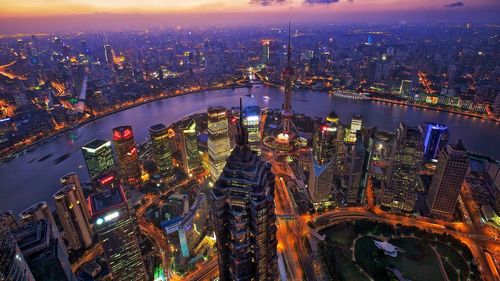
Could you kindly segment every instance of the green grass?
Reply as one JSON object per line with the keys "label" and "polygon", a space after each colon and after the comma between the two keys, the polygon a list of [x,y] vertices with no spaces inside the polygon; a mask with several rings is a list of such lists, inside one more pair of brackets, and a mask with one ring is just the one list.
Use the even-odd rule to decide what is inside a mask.
{"label": "green grass", "polygon": [[[447,258],[447,261],[451,263],[454,267],[460,270],[460,278],[461,280],[465,280],[468,276],[469,271],[469,267],[464,259],[453,247],[447,245],[439,242],[433,242],[432,244],[443,258]],[[449,278],[451,279],[449,280],[455,280],[453,279]]]}
{"label": "green grass", "polygon": [[[442,259],[443,264],[446,272],[449,279],[450,280],[459,280],[458,277],[459,276],[455,268],[449,262],[444,259]],[[461,275],[460,280],[465,280]]]}
{"label": "green grass", "polygon": [[352,244],[354,239],[357,237],[357,233],[355,233],[352,223],[342,223],[340,224],[336,224],[324,231],[324,233],[327,237],[327,241],[336,243],[346,248],[350,248]]}
{"label": "green grass", "polygon": [[429,245],[420,239],[412,238],[397,238],[390,241],[390,242],[404,250],[404,253],[398,253],[398,257],[394,258],[386,255],[373,244],[373,237],[366,236],[357,240],[355,247],[356,260],[362,267],[365,271],[371,275],[374,280],[389,280],[389,276],[385,267],[395,267],[407,278],[414,280],[443,280],[436,257]]}

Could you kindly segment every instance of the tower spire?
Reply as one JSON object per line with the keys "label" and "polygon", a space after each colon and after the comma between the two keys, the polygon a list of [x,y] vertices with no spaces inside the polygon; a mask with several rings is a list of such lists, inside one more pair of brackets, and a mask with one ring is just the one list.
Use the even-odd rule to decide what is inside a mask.
{"label": "tower spire", "polygon": [[291,21],[289,21],[289,25],[288,40],[287,58],[287,64],[290,65],[291,61]]}
{"label": "tower spire", "polygon": [[237,144],[242,146],[247,144],[248,142],[247,130],[246,129],[243,124],[243,112],[242,99],[240,96],[240,109],[239,118],[238,135],[236,139],[237,139]]}

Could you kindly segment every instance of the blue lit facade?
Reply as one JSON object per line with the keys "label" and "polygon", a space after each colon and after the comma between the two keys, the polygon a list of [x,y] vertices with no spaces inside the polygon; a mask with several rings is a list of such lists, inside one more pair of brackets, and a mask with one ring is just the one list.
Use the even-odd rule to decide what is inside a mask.
{"label": "blue lit facade", "polygon": [[423,138],[424,154],[424,158],[429,161],[430,160],[437,159],[440,150],[447,144],[449,136],[447,126],[441,124],[428,123],[420,125],[420,130],[422,134]]}

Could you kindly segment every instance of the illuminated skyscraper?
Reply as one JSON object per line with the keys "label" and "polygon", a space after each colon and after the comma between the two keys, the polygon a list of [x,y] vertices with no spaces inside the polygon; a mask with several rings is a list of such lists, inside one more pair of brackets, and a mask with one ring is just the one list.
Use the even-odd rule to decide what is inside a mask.
{"label": "illuminated skyscraper", "polygon": [[440,152],[436,170],[431,183],[427,197],[427,203],[429,207],[431,215],[441,218],[448,219],[452,219],[455,208],[462,185],[462,183],[466,175],[469,164],[467,152],[460,139],[457,144],[449,144]]}
{"label": "illuminated skyscraper", "polygon": [[88,218],[88,213],[85,199],[81,190],[81,186],[74,184],[68,184],[54,194],[53,197],[55,201],[56,210],[60,221],[64,231],[65,237],[68,242],[70,249],[77,250],[84,248],[88,248],[92,243],[92,234]]}
{"label": "illuminated skyscraper", "polygon": [[131,126],[122,126],[113,129],[113,141],[117,158],[118,168],[122,182],[125,184],[129,184],[133,186],[139,186],[141,179],[141,169],[137,151],[136,142],[135,144],[132,128]]}
{"label": "illuminated skyscraper", "polygon": [[[336,113],[332,111],[322,124],[318,128],[314,136],[314,159],[320,166],[331,161],[335,158],[336,152],[343,143],[342,135],[343,135],[342,129],[339,123],[339,119]],[[331,166],[335,166],[334,164]]]}
{"label": "illuminated skyscraper", "polygon": [[99,139],[95,139],[90,142],[82,146],[82,151],[90,178],[93,178],[110,169],[114,168],[115,162],[114,164],[113,150],[112,152],[111,142],[109,141]]}
{"label": "illuminated skyscraper", "polygon": [[170,147],[169,140],[169,136],[167,128],[164,124],[157,124],[150,127],[149,129],[152,147],[152,155],[154,159],[156,165],[158,169],[159,174],[165,181],[170,182],[175,179],[175,177],[172,159],[172,153]]}
{"label": "illuminated skyscraper", "polygon": [[255,151],[252,151],[247,141],[246,132],[240,122],[239,134],[236,146],[228,159],[223,171],[215,185],[211,193],[213,201],[213,215],[215,220],[220,280],[224,281],[233,280],[278,280],[277,257],[276,222],[274,199],[275,176],[271,171],[271,165],[261,160]]}
{"label": "illuminated skyscraper", "polygon": [[260,144],[261,140],[260,135],[260,128],[261,108],[258,106],[247,106],[243,111],[243,126],[247,127],[248,135],[248,142],[252,150],[254,150],[260,153]]}
{"label": "illuminated skyscraper", "polygon": [[18,246],[16,241],[12,235],[7,225],[0,221],[0,280],[11,281],[35,281],[35,280],[27,263],[24,256]]}
{"label": "illuminated skyscraper", "polygon": [[409,97],[411,96],[412,86],[412,81],[410,80],[402,80],[401,82],[399,94],[404,97]]}
{"label": "illuminated skyscraper", "polygon": [[136,236],[134,221],[129,212],[125,195],[121,187],[112,189],[108,189],[90,196],[88,202],[94,226],[99,238],[103,245],[104,250],[113,279],[117,281],[140,281],[147,280],[146,272],[142,258],[138,240]]}
{"label": "illuminated skyscraper", "polygon": [[422,159],[423,146],[421,140],[421,135],[419,131],[416,127],[411,127],[401,122],[396,132],[397,136],[393,145],[391,160],[389,167],[388,174],[389,179],[386,184],[382,189],[381,200],[382,205],[396,211],[411,212],[414,208],[417,197],[418,178]]}
{"label": "illuminated skyscraper", "polygon": [[201,167],[201,163],[198,148],[197,134],[196,127],[196,121],[193,119],[187,119],[182,122],[178,127],[180,135],[181,146],[182,162],[185,173],[189,175],[194,170]]}
{"label": "illuminated skyscraper", "polygon": [[365,173],[367,172],[365,168],[365,158],[367,151],[362,139],[360,130],[358,131],[355,143],[345,143],[345,156],[344,160],[345,166],[345,170],[341,178],[341,186],[344,193],[343,200],[343,205],[355,205],[360,203],[361,193],[363,192],[365,185]]}
{"label": "illuminated skyscraper", "polygon": [[350,129],[349,142],[355,142],[356,140],[357,132],[361,130],[362,124],[362,117],[360,114],[356,114],[352,117]]}
{"label": "illuminated skyscraper", "polygon": [[447,143],[449,136],[447,126],[440,124],[426,123],[419,126],[419,129],[422,135],[423,139],[424,151],[424,158],[428,161],[432,160],[437,158],[440,151]]}
{"label": "illuminated skyscraper", "polygon": [[208,108],[208,149],[211,179],[215,182],[221,174],[226,162],[226,160],[230,153],[230,141],[228,131],[228,125],[227,110],[223,107],[214,106]]}
{"label": "illuminated skyscraper", "polygon": [[262,63],[268,63],[270,59],[270,41],[268,40],[263,40],[261,41],[262,45],[262,57],[261,59]]}
{"label": "illuminated skyscraper", "polygon": [[333,160],[330,161],[321,165],[315,162],[312,170],[313,174],[310,175],[310,179],[308,187],[308,191],[314,205],[321,204],[325,202],[331,201],[330,198],[333,194],[334,164]]}

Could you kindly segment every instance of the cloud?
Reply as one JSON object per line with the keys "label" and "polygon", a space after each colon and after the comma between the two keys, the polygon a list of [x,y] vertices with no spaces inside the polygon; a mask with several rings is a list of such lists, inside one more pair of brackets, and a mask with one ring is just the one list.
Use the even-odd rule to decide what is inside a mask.
{"label": "cloud", "polygon": [[254,4],[264,6],[272,6],[278,4],[283,4],[288,1],[286,0],[250,0],[250,4]]}
{"label": "cloud", "polygon": [[453,2],[455,3],[451,3],[444,6],[444,7],[449,8],[461,7],[465,6],[463,2]]}
{"label": "cloud", "polygon": [[[319,4],[331,4],[340,2],[340,0],[304,0],[304,4],[308,4],[312,5]],[[348,0],[347,1],[351,2],[354,0]]]}

